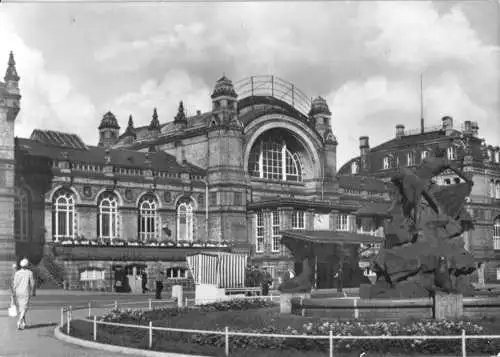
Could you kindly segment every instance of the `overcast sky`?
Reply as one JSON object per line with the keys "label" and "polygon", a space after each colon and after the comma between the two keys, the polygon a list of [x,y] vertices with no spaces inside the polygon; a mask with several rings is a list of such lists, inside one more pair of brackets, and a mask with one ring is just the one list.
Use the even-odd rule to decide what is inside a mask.
{"label": "overcast sky", "polygon": [[114,112],[124,130],[129,113],[133,115],[136,125],[147,125],[156,106],[161,123],[174,120],[179,100],[183,100],[189,114],[210,109],[210,94],[216,79],[224,73],[234,81],[251,75],[273,74],[293,83],[310,97],[320,95],[326,98],[332,112],[332,128],[339,141],[338,165],[359,153],[359,136],[368,135],[373,146],[393,137],[395,125],[400,123],[409,128],[418,128],[420,115],[419,94],[419,75],[423,72],[426,125],[439,125],[443,115],[451,115],[458,126],[466,120],[478,121],[481,135],[491,144],[500,146],[500,118],[499,1],[452,2],[403,1],[379,2],[327,2],[223,3],[33,4],[0,3],[0,64],[7,62],[9,50],[14,50],[21,80],[22,109],[17,121],[16,136],[27,137],[35,127],[78,133],[88,144],[96,145],[98,123],[107,110]]}

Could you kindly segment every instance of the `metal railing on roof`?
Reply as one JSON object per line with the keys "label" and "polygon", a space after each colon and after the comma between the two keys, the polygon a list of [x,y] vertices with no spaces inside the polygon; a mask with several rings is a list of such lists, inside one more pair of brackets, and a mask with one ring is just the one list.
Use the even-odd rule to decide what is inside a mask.
{"label": "metal railing on roof", "polygon": [[306,116],[307,116],[310,109],[312,100],[293,84],[276,76],[270,75],[258,75],[256,76],[251,76],[240,80],[234,83],[234,87],[240,99],[256,96],[270,96],[285,102],[293,107]]}
{"label": "metal railing on roof", "polygon": [[[442,130],[442,125],[434,125],[436,126],[432,126],[424,127],[423,133],[435,132],[438,131]],[[418,129],[408,129],[404,131],[404,136],[408,136],[421,134],[422,132],[421,128],[416,128]]]}

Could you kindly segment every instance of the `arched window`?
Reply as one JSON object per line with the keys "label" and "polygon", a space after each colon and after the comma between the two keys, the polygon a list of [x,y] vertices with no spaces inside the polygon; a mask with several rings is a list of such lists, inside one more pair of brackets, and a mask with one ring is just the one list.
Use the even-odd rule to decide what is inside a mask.
{"label": "arched window", "polygon": [[428,157],[429,151],[425,150],[424,149],[421,153],[421,161],[423,161]]}
{"label": "arched window", "polygon": [[351,174],[358,174],[359,168],[359,166],[357,162],[355,160],[353,163],[352,161],[351,168]]}
{"label": "arched window", "polygon": [[500,250],[500,216],[495,219],[493,227],[493,237],[494,249],[496,250]]}
{"label": "arched window", "polygon": [[273,180],[288,181],[298,182],[302,181],[302,168],[298,154],[290,150],[286,141],[277,142],[271,139],[267,139],[261,141],[255,145],[251,155],[249,164],[250,176]]}
{"label": "arched window", "polygon": [[15,225],[14,235],[16,240],[25,241],[30,240],[31,228],[31,197],[30,192],[25,188],[21,188],[17,193],[15,198],[14,217],[14,227]]}
{"label": "arched window", "polygon": [[159,229],[160,225],[158,213],[158,206],[157,201],[154,196],[150,195],[145,195],[141,200],[139,204],[139,218],[138,227],[139,239],[143,241],[147,241],[153,239],[158,239],[160,230]]}
{"label": "arched window", "polygon": [[383,169],[385,169],[385,170],[390,168],[390,160],[389,156],[385,156],[383,159]]}
{"label": "arched window", "polygon": [[73,194],[67,190],[60,190],[54,195],[52,217],[52,226],[53,240],[58,241],[65,238],[74,238],[75,234],[75,207]]}
{"label": "arched window", "polygon": [[179,205],[177,209],[177,241],[193,241],[193,208],[191,200],[183,200]]}
{"label": "arched window", "polygon": [[98,237],[102,239],[111,240],[119,237],[119,223],[118,204],[118,200],[116,196],[112,193],[107,192],[101,195],[99,203],[98,224]]}

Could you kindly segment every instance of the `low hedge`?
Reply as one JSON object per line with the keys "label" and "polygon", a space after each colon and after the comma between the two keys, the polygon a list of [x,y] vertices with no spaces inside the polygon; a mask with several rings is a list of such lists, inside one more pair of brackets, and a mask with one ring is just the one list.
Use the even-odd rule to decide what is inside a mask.
{"label": "low hedge", "polygon": [[[106,321],[145,325],[152,321],[155,326],[162,326],[176,327],[175,324],[165,323],[177,316],[182,317],[184,323],[188,318],[192,325],[191,329],[204,328],[197,326],[197,319],[211,319],[215,321],[212,330],[223,331],[226,324],[231,331],[273,334],[328,336],[330,329],[335,336],[395,336],[399,335],[414,336],[460,336],[464,329],[467,335],[498,334],[498,325],[496,321],[443,321],[429,320],[423,321],[409,320],[398,322],[361,322],[329,321],[324,319],[314,318],[304,324],[305,318],[299,317],[281,316],[269,308],[276,305],[271,302],[258,299],[252,300],[236,300],[211,304],[199,307],[196,311],[173,308],[156,309],[152,311],[142,311],[136,310],[114,311],[100,319]],[[380,353],[391,353],[446,354],[456,356],[461,354],[461,340],[418,340],[359,339],[355,340],[334,340],[334,351],[345,353],[354,351]],[[316,340],[301,338],[271,338],[240,336],[230,336],[230,347],[238,349],[293,351],[315,351],[323,353],[329,350],[329,339]],[[155,331],[155,340],[159,339],[186,344],[199,345],[201,350],[209,346],[222,348],[225,344],[225,336],[212,334],[194,334],[173,332]],[[500,340],[467,340],[467,352],[472,353],[483,353],[495,354],[500,351]],[[241,310],[246,310],[256,318],[263,319],[263,327],[259,329],[246,327],[238,329],[230,326],[238,323],[237,319],[242,316]],[[131,340],[144,336],[144,330],[107,326],[99,326],[100,331],[104,330],[112,335],[131,334]],[[226,314],[226,321],[218,321],[216,317]],[[293,326],[283,327],[290,321]],[[231,311],[236,312],[231,319]]]}

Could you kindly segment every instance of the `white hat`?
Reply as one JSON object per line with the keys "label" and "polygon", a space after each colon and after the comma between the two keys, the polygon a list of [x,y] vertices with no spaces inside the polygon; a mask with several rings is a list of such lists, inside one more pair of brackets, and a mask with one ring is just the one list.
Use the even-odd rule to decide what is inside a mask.
{"label": "white hat", "polygon": [[21,260],[19,265],[21,266],[19,267],[23,267],[23,268],[28,266],[29,264],[29,263],[28,259],[25,258]]}

